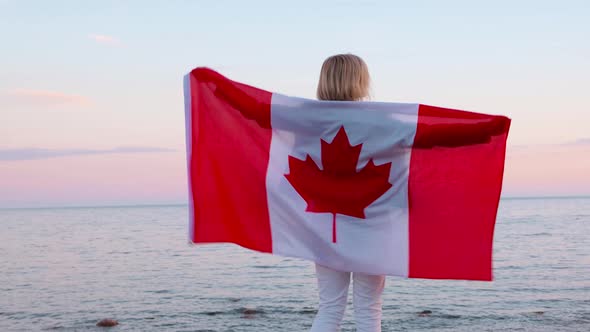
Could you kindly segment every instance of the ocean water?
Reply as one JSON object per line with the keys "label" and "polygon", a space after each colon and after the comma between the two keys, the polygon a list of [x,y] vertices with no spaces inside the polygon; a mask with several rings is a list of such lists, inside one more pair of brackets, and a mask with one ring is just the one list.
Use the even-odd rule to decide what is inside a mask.
{"label": "ocean water", "polygon": [[[110,331],[307,331],[314,317],[317,297],[313,263],[252,252],[230,244],[188,246],[186,239],[187,208],[183,206],[153,206],[149,207],[122,207],[0,210],[0,331],[104,331],[95,325],[101,318],[115,318],[121,323]],[[590,331],[590,198],[520,199],[502,200],[495,233],[494,250],[495,282],[423,280],[388,277],[384,294],[383,331]],[[343,323],[343,331],[355,331],[350,304]],[[425,309],[432,313],[420,315]]]}

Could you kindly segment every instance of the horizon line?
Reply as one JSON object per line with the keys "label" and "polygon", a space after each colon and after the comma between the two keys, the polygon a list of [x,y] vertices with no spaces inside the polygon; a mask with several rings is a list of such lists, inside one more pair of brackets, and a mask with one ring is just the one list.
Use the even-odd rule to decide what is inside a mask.
{"label": "horizon line", "polygon": [[[66,205],[44,206],[20,207],[0,207],[0,210],[21,210],[44,209],[74,209],[97,208],[135,208],[158,207],[188,206],[188,202],[184,203],[167,203],[139,204],[115,204],[93,205]],[[512,196],[500,197],[500,200],[524,200],[547,199],[567,199],[590,198],[590,194],[584,194],[582,195],[574,195],[552,196]]]}

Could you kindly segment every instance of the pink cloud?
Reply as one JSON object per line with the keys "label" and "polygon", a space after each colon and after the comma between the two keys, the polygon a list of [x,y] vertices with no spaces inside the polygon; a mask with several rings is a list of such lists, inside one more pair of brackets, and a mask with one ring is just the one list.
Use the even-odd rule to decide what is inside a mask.
{"label": "pink cloud", "polygon": [[0,161],[13,161],[32,160],[53,158],[60,157],[65,157],[91,155],[104,154],[119,154],[142,153],[150,153],[173,152],[176,150],[156,147],[144,147],[136,146],[134,147],[120,147],[109,149],[54,149],[34,148],[4,149],[0,148]]}
{"label": "pink cloud", "polygon": [[590,138],[581,138],[569,144],[580,145],[590,145]]}
{"label": "pink cloud", "polygon": [[186,178],[186,156],[182,151],[172,152],[165,151],[150,153],[120,153],[88,155],[82,158],[76,155],[38,160],[26,160],[15,162],[0,162],[0,172],[2,180],[0,187],[0,208],[20,207],[104,205],[159,203],[183,203],[187,201]]}
{"label": "pink cloud", "polygon": [[116,38],[111,36],[106,35],[94,34],[90,34],[88,37],[98,43],[113,46],[121,46],[121,42]]}
{"label": "pink cloud", "polygon": [[68,104],[78,106],[88,106],[92,104],[89,98],[78,95],[46,90],[20,89],[14,89],[8,91],[4,96],[10,104],[14,105],[37,106],[48,106]]}
{"label": "pink cloud", "polygon": [[526,196],[577,195],[590,195],[590,176],[588,172],[590,165],[590,142],[586,139],[581,139],[574,142],[562,144],[508,146],[503,191],[506,196]]}

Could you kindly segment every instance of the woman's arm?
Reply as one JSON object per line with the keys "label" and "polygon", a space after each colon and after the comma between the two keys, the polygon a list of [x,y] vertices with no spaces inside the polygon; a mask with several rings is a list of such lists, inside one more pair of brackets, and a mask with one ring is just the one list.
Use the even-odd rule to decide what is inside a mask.
{"label": "woman's arm", "polygon": [[510,119],[503,116],[496,116],[426,105],[420,104],[418,112],[418,122],[413,147],[427,149],[437,146],[442,147],[455,147],[479,144],[490,142],[493,136],[497,136],[508,132],[510,124]]}
{"label": "woman's arm", "polygon": [[479,144],[490,142],[492,137],[507,132],[510,124],[510,119],[500,116],[495,116],[489,119],[474,121],[474,123],[459,124],[455,123],[423,124],[419,124],[413,146],[417,148],[431,148],[436,146],[445,147],[455,147]]}
{"label": "woman's arm", "polygon": [[200,67],[193,70],[194,77],[201,82],[213,83],[215,86],[214,94],[218,97],[224,100],[234,108],[241,112],[246,118],[254,120],[263,128],[270,128],[270,118],[266,116],[270,107],[269,103],[261,101],[245,92],[234,82],[230,80],[213,70],[204,67]]}

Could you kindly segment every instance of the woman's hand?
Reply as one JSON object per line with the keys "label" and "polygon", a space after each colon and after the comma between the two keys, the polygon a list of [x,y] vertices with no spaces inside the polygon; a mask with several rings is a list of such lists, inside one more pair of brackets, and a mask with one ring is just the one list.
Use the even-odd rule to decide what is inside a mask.
{"label": "woman's hand", "polygon": [[270,128],[270,104],[261,101],[245,92],[243,88],[238,83],[234,82],[215,71],[206,67],[198,67],[192,71],[193,76],[196,78],[197,82],[206,83],[213,83],[212,90],[216,97],[226,102],[238,111],[244,116],[249,119],[254,120],[263,128]]}
{"label": "woman's hand", "polygon": [[215,71],[207,67],[199,67],[195,69],[194,68],[193,73],[194,77],[198,80],[204,82],[217,82],[225,78],[222,75]]}

